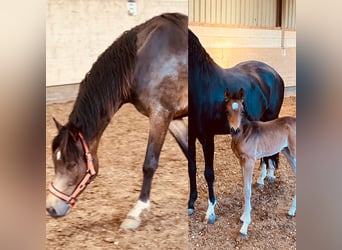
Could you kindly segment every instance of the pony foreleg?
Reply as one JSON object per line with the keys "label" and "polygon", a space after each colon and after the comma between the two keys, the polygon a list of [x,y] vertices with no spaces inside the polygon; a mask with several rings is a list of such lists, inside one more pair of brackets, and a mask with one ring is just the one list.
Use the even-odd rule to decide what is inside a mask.
{"label": "pony foreleg", "polygon": [[214,184],[215,178],[213,165],[214,157],[214,138],[213,136],[209,136],[201,141],[203,149],[205,161],[205,178],[207,182],[208,187],[209,199],[209,203],[205,219],[206,220],[208,224],[212,224],[215,222],[216,218],[215,211],[214,211],[216,203],[216,200],[214,192]]}
{"label": "pony foreleg", "polygon": [[144,162],[143,167],[143,182],[142,187],[138,201],[132,210],[128,214],[126,218],[122,224],[121,223],[121,228],[126,229],[136,229],[140,224],[140,215],[142,211],[150,207],[150,194],[153,176],[157,168],[160,154],[162,146],[164,142],[168,127],[171,120],[171,116],[166,112],[158,112],[160,113],[155,113],[150,116],[150,123],[148,144]]}
{"label": "pony foreleg", "polygon": [[197,171],[196,166],[196,148],[195,143],[196,139],[193,135],[190,129],[189,136],[189,148],[188,146],[189,152],[188,167],[188,171],[190,186],[190,195],[188,203],[188,214],[189,216],[193,214],[194,214],[195,210],[194,205],[198,195],[197,189],[196,174]]}
{"label": "pony foreleg", "polygon": [[240,166],[242,166],[244,183],[244,198],[245,202],[244,207],[244,211],[240,219],[243,223],[242,228],[241,226],[240,232],[241,236],[247,236],[247,231],[248,227],[251,222],[251,188],[254,163],[249,161],[248,162],[244,162],[246,163]]}
{"label": "pony foreleg", "polygon": [[140,219],[140,215],[144,209],[149,209],[150,205],[149,199],[147,202],[144,202],[140,200],[138,200],[134,207],[130,211],[127,215],[126,219],[123,222],[120,227],[123,229],[135,229],[139,227],[141,221]]}

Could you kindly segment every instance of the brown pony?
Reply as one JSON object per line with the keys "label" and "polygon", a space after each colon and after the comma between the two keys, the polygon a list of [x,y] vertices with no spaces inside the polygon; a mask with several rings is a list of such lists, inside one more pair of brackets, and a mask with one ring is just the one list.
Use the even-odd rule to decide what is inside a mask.
{"label": "brown pony", "polygon": [[[265,122],[257,121],[249,121],[245,113],[244,106],[244,90],[242,89],[236,94],[232,94],[226,89],[224,94],[227,118],[230,127],[230,131],[232,138],[231,147],[234,153],[239,160],[242,168],[244,183],[244,196],[245,202],[244,211],[240,219],[244,223],[239,233],[243,236],[247,236],[247,228],[251,221],[251,204],[250,200],[251,196],[251,186],[254,166],[257,159],[273,155],[281,151],[284,154],[292,168],[295,175],[296,173],[296,118],[292,117],[284,117]],[[294,217],[296,209],[296,192],[291,207],[287,214]]]}
{"label": "brown pony", "polygon": [[159,158],[166,134],[169,129],[187,157],[187,128],[182,118],[188,115],[188,39],[187,35],[188,27],[188,16],[176,13],[166,13],[155,17],[125,32],[112,43],[99,57],[80,84],[79,92],[69,119],[64,126],[55,120],[58,133],[52,143],[52,157],[55,168],[55,177],[49,188],[50,193],[46,201],[46,209],[51,216],[57,218],[67,214],[85,188],[97,175],[99,167],[99,160],[97,156],[97,150],[102,135],[115,113],[126,103],[132,103],[137,110],[149,118],[149,134],[145,158],[143,165],[143,181],[138,201],[120,226],[126,229],[136,229],[140,224],[140,215],[142,211],[150,207],[150,195],[152,180],[158,165]]}

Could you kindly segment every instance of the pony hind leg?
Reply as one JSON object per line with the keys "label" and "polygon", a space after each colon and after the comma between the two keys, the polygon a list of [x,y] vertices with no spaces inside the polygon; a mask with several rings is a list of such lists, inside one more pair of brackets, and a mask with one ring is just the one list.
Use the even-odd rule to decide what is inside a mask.
{"label": "pony hind leg", "polygon": [[260,159],[260,166],[261,172],[260,176],[257,181],[259,187],[263,187],[264,185],[264,181],[267,175],[267,181],[268,183],[272,183],[274,182],[276,178],[274,174],[276,168],[277,168],[279,160],[279,155],[280,154],[269,157],[265,157]]}
{"label": "pony hind leg", "polygon": [[257,182],[259,186],[259,187],[263,187],[264,185],[264,180],[266,177],[267,172],[266,165],[266,164],[263,158],[261,159],[260,160],[260,166],[261,172],[260,176],[257,181]]}
{"label": "pony hind leg", "polygon": [[[293,171],[295,177],[296,175],[296,160],[295,153],[290,150],[289,148],[286,148],[283,150],[282,151],[287,159]],[[293,198],[291,207],[288,212],[288,215],[291,217],[295,216],[296,208],[296,190]]]}
{"label": "pony hind leg", "polygon": [[177,119],[170,122],[169,129],[170,132],[176,140],[182,151],[187,158],[188,159],[189,159],[188,152],[188,129],[183,119]]}
{"label": "pony hind leg", "polygon": [[159,112],[156,114],[150,116],[150,123],[148,144],[144,162],[143,167],[143,181],[142,188],[140,194],[139,199],[135,205],[130,211],[120,227],[123,229],[135,229],[139,227],[141,221],[140,216],[142,212],[150,207],[150,193],[153,176],[158,166],[159,158],[162,146],[164,142],[168,127],[171,120],[171,115],[166,111],[164,112]]}
{"label": "pony hind leg", "polygon": [[274,183],[276,179],[276,178],[274,174],[276,168],[277,170],[279,163],[279,153],[276,154],[271,156],[263,158],[265,162],[266,162],[268,167],[267,180],[268,183]]}

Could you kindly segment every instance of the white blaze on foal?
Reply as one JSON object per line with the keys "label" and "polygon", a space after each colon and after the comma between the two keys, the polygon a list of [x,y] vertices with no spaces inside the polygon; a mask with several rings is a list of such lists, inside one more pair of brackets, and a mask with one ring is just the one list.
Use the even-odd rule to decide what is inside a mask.
{"label": "white blaze on foal", "polygon": [[237,102],[233,102],[232,105],[232,109],[234,110],[238,110],[239,106],[239,105]]}

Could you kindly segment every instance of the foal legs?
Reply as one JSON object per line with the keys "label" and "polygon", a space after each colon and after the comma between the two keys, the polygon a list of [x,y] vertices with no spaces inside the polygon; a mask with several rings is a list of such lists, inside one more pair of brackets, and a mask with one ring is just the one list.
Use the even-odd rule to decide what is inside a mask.
{"label": "foal legs", "polygon": [[272,183],[274,182],[276,178],[274,174],[275,168],[273,160],[271,158],[267,158],[268,160],[268,167],[269,165],[268,174],[267,176],[269,178],[267,179],[268,183]]}
{"label": "foal legs", "polygon": [[138,202],[136,204],[133,209],[129,212],[126,218],[121,225],[121,228],[126,229],[136,229],[140,224],[140,215],[142,211],[150,207],[150,193],[152,181],[153,176],[157,168],[160,154],[171,118],[171,116],[168,112],[164,111],[165,112],[160,112],[150,115],[150,122],[149,135],[147,149],[143,166],[143,183]]}
{"label": "foal legs", "polygon": [[[261,174],[257,181],[257,182],[261,187],[264,186],[264,179],[266,178],[266,174],[268,178],[267,179],[268,183],[272,183],[274,182],[276,178],[274,174],[275,170],[274,162],[272,158],[268,157],[264,157],[266,158],[262,158],[260,161]],[[267,174],[267,164],[269,168]],[[268,164],[265,163],[267,162]]]}
{"label": "foal legs", "polygon": [[[282,152],[283,152],[292,168],[293,171],[295,176],[296,176],[296,160],[295,153],[290,151],[289,148],[285,148]],[[293,198],[292,205],[288,212],[288,215],[292,217],[295,215],[296,209],[296,190]]]}
{"label": "foal legs", "polygon": [[266,168],[266,164],[262,158],[260,161],[261,176],[260,174],[260,176],[257,181],[257,182],[259,185],[259,186],[263,187],[264,185],[264,180],[266,176],[267,172]]}
{"label": "foal legs", "polygon": [[240,159],[240,164],[242,168],[244,184],[244,201],[245,199],[244,210],[242,215],[239,219],[244,222],[240,230],[240,234],[243,236],[246,236],[248,227],[251,222],[251,193],[253,170],[255,162],[254,160],[248,159]]}

